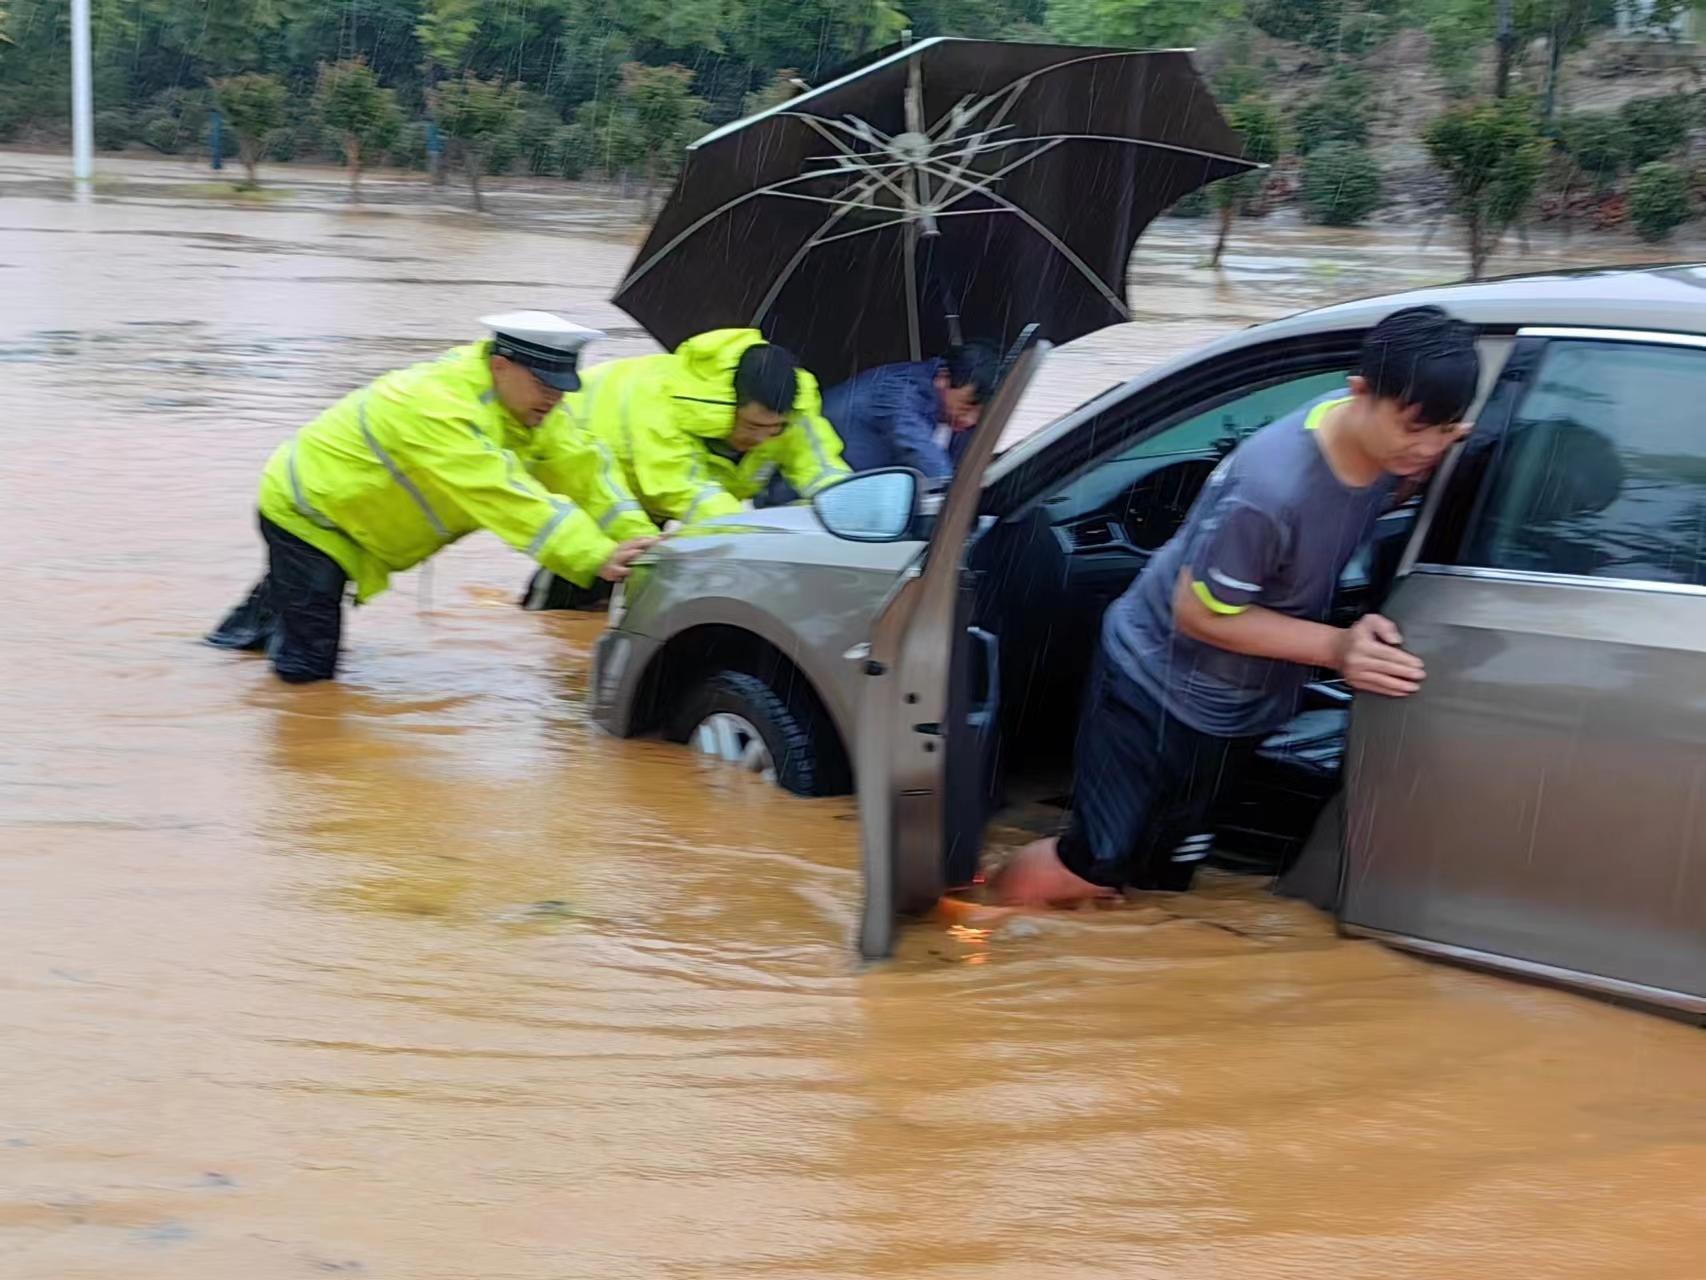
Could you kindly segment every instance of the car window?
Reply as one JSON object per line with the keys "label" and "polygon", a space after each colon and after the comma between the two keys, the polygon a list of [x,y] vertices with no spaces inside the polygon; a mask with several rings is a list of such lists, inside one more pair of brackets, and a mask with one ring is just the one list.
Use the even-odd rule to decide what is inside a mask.
{"label": "car window", "polygon": [[1131,446],[1117,455],[1118,461],[1183,453],[1224,451],[1270,423],[1310,401],[1346,388],[1347,370],[1311,374],[1275,382],[1250,390],[1242,391]]}
{"label": "car window", "polygon": [[1706,352],[1689,347],[1571,340],[1554,343],[1546,349],[1530,390],[1513,416],[1467,556],[1469,565],[1513,570],[1706,586],[1706,431],[1701,428],[1700,405],[1706,398]]}

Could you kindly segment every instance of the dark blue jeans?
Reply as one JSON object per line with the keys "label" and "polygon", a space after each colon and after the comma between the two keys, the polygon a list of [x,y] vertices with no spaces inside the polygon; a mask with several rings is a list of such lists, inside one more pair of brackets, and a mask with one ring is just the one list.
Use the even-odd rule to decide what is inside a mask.
{"label": "dark blue jeans", "polygon": [[266,652],[278,677],[289,683],[304,683],[334,678],[340,650],[342,602],[348,575],[330,556],[261,516],[258,523],[268,550],[268,572],[245,599],[205,639],[220,648]]}

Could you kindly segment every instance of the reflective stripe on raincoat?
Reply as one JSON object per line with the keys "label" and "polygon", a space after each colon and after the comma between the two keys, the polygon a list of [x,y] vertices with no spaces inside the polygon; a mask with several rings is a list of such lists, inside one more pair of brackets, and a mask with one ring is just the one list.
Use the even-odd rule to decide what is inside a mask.
{"label": "reflective stripe on raincoat", "polygon": [[723,443],[735,428],[734,373],[743,353],[765,340],[757,330],[718,330],[692,337],[671,354],[617,360],[582,370],[582,390],[569,395],[538,431],[530,466],[542,483],[584,505],[606,534],[618,540],[654,534],[666,520],[689,522],[739,512],[745,501],[763,492],[778,470],[805,497],[848,474],[839,438],[822,414],[819,387],[811,373],[799,371],[795,407],[782,433],[742,456]]}
{"label": "reflective stripe on raincoat", "polygon": [[277,449],[262,476],[259,510],[268,519],[333,557],[355,583],[357,601],[367,601],[387,588],[389,573],[407,570],[472,531],[486,528],[552,571],[580,585],[590,584],[615,544],[573,502],[550,492],[529,474],[516,454],[530,447],[529,434],[498,402],[489,369],[490,342],[453,349],[437,360],[386,374],[335,404]]}

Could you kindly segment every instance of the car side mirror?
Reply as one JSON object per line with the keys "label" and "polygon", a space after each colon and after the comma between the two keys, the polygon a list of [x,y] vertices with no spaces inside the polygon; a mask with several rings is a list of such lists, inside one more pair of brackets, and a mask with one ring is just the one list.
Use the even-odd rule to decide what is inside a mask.
{"label": "car side mirror", "polygon": [[825,529],[837,537],[850,541],[879,543],[900,541],[912,537],[918,512],[922,478],[919,473],[907,468],[888,468],[857,474],[821,490],[812,498],[812,508]]}

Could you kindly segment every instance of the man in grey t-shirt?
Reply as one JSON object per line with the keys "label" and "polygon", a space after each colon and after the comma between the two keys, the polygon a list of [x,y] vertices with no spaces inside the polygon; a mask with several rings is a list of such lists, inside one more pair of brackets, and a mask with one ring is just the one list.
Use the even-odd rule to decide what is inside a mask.
{"label": "man in grey t-shirt", "polygon": [[1318,400],[1264,428],[1238,447],[1213,474],[1180,530],[1108,611],[1079,726],[1072,823],[1060,840],[1039,841],[1016,854],[995,882],[1000,900],[1019,905],[1061,904],[1132,888],[1186,889],[1210,839],[1202,834],[1217,791],[1261,739],[1294,715],[1300,690],[1315,668],[1335,669],[1362,692],[1402,698],[1418,689],[1424,672],[1389,620],[1372,614],[1345,630],[1325,623],[1340,575],[1389,505],[1397,482],[1426,476],[1461,435],[1480,378],[1474,331],[1436,307],[1397,311],[1370,332],[1345,392]]}

